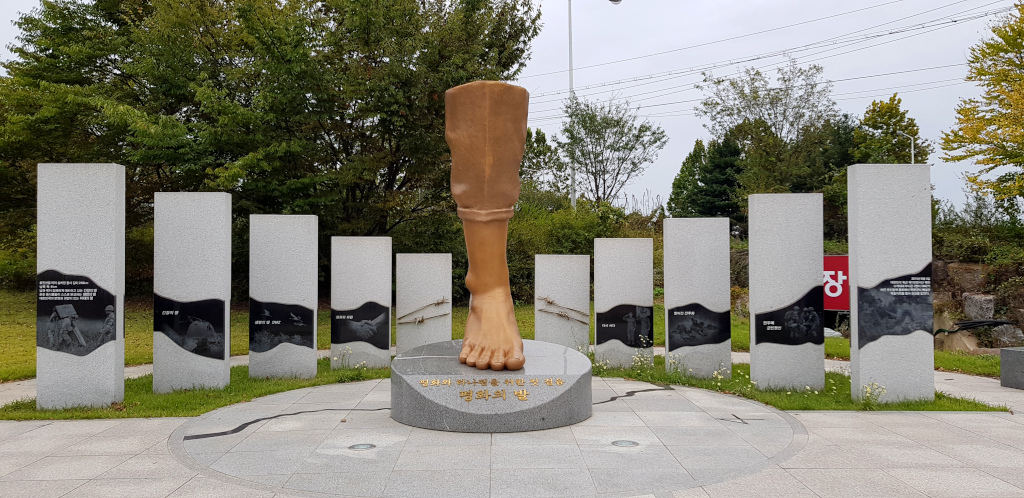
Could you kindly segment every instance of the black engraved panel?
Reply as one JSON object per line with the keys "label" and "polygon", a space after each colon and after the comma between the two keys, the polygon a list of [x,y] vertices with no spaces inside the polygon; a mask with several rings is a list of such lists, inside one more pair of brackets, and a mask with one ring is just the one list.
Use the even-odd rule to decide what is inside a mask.
{"label": "black engraved panel", "polygon": [[817,286],[795,302],[785,307],[770,312],[755,314],[755,326],[756,344],[769,343],[788,345],[799,345],[807,343],[824,344],[823,307],[823,286]]}
{"label": "black engraved panel", "polygon": [[670,309],[668,313],[666,330],[667,330],[669,352],[685,346],[697,346],[711,344],[719,344],[731,338],[731,324],[729,312],[714,312],[697,303],[690,304]]}
{"label": "black engraved panel", "polygon": [[884,280],[873,288],[862,288],[858,286],[858,348],[863,348],[868,344],[886,335],[908,335],[916,331],[921,330],[931,333],[933,329],[933,308],[931,286],[931,262],[916,274],[906,275]]}
{"label": "black engraved panel", "polygon": [[649,306],[623,305],[618,305],[605,312],[597,312],[596,327],[596,343],[601,344],[613,339],[617,339],[627,346],[639,348],[646,348],[654,346],[653,335],[653,307]]}
{"label": "black engraved panel", "polygon": [[353,310],[331,310],[331,344],[339,344],[362,341],[373,345],[379,349],[386,350],[390,348],[390,323],[389,319],[390,309],[376,302],[368,302]]}
{"label": "black engraved panel", "polygon": [[99,286],[88,277],[79,275],[66,275],[55,270],[46,270],[37,275],[37,346],[54,351],[63,352],[80,356],[86,356],[107,342],[114,341],[121,326],[116,315],[116,296]]}
{"label": "black engraved panel", "polygon": [[257,352],[266,352],[284,343],[288,343],[311,348],[315,348],[313,341],[315,318],[314,310],[298,305],[275,303],[264,303],[250,298],[250,351]]}
{"label": "black engraved panel", "polygon": [[215,359],[224,359],[226,341],[224,320],[226,303],[222,300],[214,299],[186,302],[181,302],[154,294],[154,330],[165,335],[169,339],[185,350],[200,356]]}

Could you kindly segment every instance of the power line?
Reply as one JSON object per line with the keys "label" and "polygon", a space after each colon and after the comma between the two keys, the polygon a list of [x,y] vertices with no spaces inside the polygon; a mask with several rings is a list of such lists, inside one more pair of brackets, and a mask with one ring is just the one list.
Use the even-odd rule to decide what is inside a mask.
{"label": "power line", "polygon": [[[884,3],[844,12],[778,27],[722,39],[664,51],[612,61],[574,68],[574,70],[580,70],[620,63],[682,51],[703,47],[781,30],[822,21],[864,11],[875,9],[904,1],[905,0],[895,0]],[[519,77],[519,79],[525,79],[563,73],[568,72],[568,69]],[[969,0],[961,0],[954,3],[962,3]]]}

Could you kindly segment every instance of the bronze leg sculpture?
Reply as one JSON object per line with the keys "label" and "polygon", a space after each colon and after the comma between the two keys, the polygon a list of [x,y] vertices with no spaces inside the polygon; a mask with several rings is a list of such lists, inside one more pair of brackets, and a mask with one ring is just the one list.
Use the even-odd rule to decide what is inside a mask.
{"label": "bronze leg sculpture", "polygon": [[520,192],[519,171],[525,143],[529,94],[523,88],[496,81],[479,81],[452,88],[446,92],[446,139],[452,154],[451,190],[458,206],[458,214],[463,223],[469,263],[466,284],[471,293],[470,309],[459,362],[481,369],[518,370],[524,366],[523,343],[516,323],[510,291],[506,252],[508,225]]}

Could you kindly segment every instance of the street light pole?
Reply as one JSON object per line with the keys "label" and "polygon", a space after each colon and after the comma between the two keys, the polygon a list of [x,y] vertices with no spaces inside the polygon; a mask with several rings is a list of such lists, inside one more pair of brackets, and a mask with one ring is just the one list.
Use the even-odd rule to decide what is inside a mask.
{"label": "street light pole", "polygon": [[[568,0],[568,22],[569,44],[569,81],[570,99],[574,98],[573,71],[573,56],[572,43],[573,39],[572,30],[572,0]],[[575,211],[577,198],[576,179],[576,168],[570,157],[571,183],[571,206]]]}
{"label": "street light pole", "polygon": [[911,145],[911,164],[915,164],[915,159],[916,138],[900,130],[896,130],[897,133],[906,137],[910,139]]}

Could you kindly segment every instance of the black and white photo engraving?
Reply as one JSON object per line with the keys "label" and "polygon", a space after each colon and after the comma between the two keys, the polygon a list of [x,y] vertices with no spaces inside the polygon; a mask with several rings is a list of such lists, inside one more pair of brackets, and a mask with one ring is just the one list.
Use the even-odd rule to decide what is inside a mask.
{"label": "black and white photo engraving", "polygon": [[315,321],[316,317],[314,311],[303,306],[277,303],[264,303],[250,298],[250,351],[257,352],[267,352],[282,344],[288,343],[315,349],[313,342]]}
{"label": "black and white photo engraving", "polygon": [[79,356],[86,356],[104,344],[116,340],[118,325],[116,313],[116,296],[96,284],[89,277],[78,275],[66,275],[55,270],[46,270],[37,275],[37,346],[54,351],[67,353]]}
{"label": "black and white photo engraving", "polygon": [[908,335],[919,330],[931,333],[933,326],[933,308],[931,288],[931,262],[917,274],[906,275],[884,280],[873,288],[858,288],[858,348],[863,348],[868,344],[884,336],[891,335],[897,336]]}
{"label": "black and white photo engraving", "polygon": [[610,340],[615,339],[630,347],[641,348],[648,348],[653,346],[653,306],[618,305],[605,312],[597,313],[596,326],[596,344],[602,344]]}
{"label": "black and white photo engraving", "polygon": [[163,334],[173,342],[187,351],[206,358],[225,359],[225,325],[224,320],[226,303],[222,300],[216,299],[188,302],[180,302],[154,294],[154,330]]}
{"label": "black and white photo engraving", "polygon": [[353,310],[331,310],[331,344],[340,344],[354,342],[365,342],[385,351],[390,348],[390,322],[389,318],[390,308],[375,302],[368,302]]}
{"label": "black and white photo engraving", "polygon": [[666,327],[669,351],[673,351],[682,347],[697,346],[709,344],[719,344],[731,338],[730,312],[714,312],[697,303],[693,303],[669,309]]}
{"label": "black and white photo engraving", "polygon": [[755,314],[755,324],[756,344],[767,343],[786,345],[799,345],[809,343],[820,345],[824,344],[823,305],[823,286],[817,286],[795,302],[783,308],[764,313]]}

